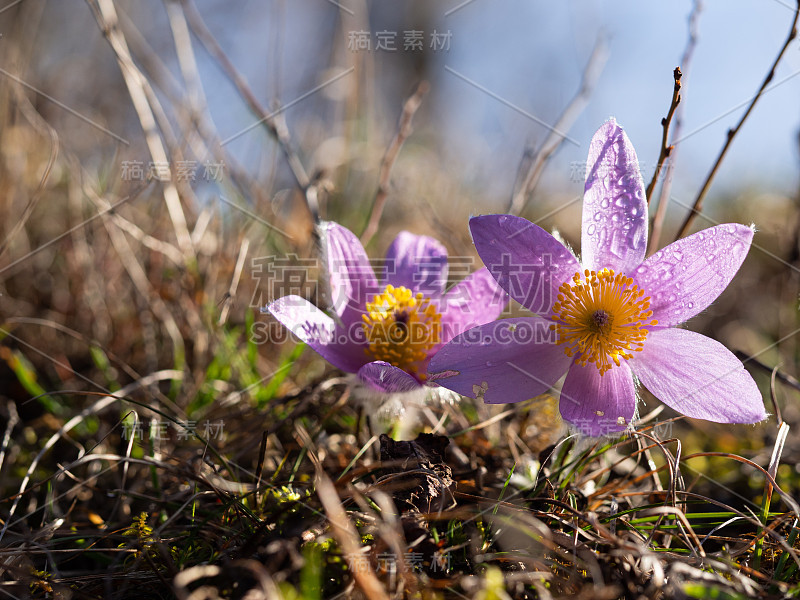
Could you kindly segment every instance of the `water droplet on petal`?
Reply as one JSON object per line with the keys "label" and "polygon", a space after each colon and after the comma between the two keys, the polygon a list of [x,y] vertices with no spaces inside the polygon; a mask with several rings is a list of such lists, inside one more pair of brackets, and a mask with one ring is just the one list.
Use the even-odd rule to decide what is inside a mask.
{"label": "water droplet on petal", "polygon": [[610,202],[608,198],[603,198],[603,200],[601,202],[601,208],[606,209],[608,209],[610,205]]}
{"label": "water droplet on petal", "polygon": [[588,228],[587,229],[587,234],[591,236],[595,234],[596,230],[596,226],[594,224],[590,224]]}

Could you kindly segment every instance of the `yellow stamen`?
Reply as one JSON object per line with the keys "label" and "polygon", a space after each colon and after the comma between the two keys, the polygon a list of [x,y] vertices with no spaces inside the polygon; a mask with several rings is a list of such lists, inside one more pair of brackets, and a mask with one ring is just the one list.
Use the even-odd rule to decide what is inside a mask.
{"label": "yellow stamen", "polygon": [[633,284],[633,279],[605,268],[597,272],[586,269],[583,275],[576,273],[570,282],[563,283],[559,289],[558,299],[553,308],[551,329],[556,331],[558,344],[564,344],[567,356],[576,356],[576,362],[582,366],[593,362],[602,375],[614,365],[620,366],[620,359],[628,360],[633,356],[632,352],[641,351],[648,332],[646,327],[658,325],[658,320],[645,321],[654,315],[650,308],[650,297],[644,297],[644,290]]}
{"label": "yellow stamen", "polygon": [[369,347],[366,351],[375,360],[385,361],[424,380],[425,374],[419,372],[422,362],[427,356],[429,351],[440,342],[441,315],[422,293],[415,294],[407,288],[387,285],[383,292],[375,295],[366,305],[366,314],[362,315],[363,322]]}

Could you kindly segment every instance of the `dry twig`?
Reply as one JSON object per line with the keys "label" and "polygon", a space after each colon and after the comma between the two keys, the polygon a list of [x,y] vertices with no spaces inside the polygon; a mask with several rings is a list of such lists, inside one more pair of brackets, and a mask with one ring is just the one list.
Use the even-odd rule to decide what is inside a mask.
{"label": "dry twig", "polygon": [[318,208],[315,196],[316,190],[310,190],[313,183],[302,163],[298,155],[293,148],[289,132],[283,121],[278,119],[281,111],[277,110],[271,113],[265,110],[260,103],[244,78],[227,56],[207,26],[192,0],[181,0],[186,20],[191,30],[219,65],[242,97],[283,151],[293,175],[304,196],[307,208],[315,222],[319,220]]}
{"label": "dry twig", "polygon": [[583,73],[580,87],[577,93],[565,108],[552,128],[528,168],[524,177],[517,176],[517,183],[507,210],[510,214],[520,214],[524,208],[532,191],[536,186],[547,163],[566,138],[566,134],[587,105],[590,97],[605,65],[608,55],[608,47],[605,38],[600,37],[597,41]]}
{"label": "dry twig", "polygon": [[[678,150],[675,145],[675,140],[679,139],[683,121],[682,116],[685,104],[683,103],[678,106],[674,116],[674,125],[672,129],[670,158],[660,193],[655,215],[652,221],[652,226],[649,244],[649,254],[655,252],[658,248],[669,199]],[[703,7],[702,0],[695,0],[693,7],[688,19],[688,39],[680,63],[683,75],[682,83],[684,87],[689,75],[691,62],[698,37],[698,20]],[[652,199],[648,194],[648,203]]]}
{"label": "dry twig", "polygon": [[409,98],[405,101],[398,125],[397,131],[386,152],[380,165],[378,189],[370,213],[367,224],[361,236],[361,242],[365,247],[377,231],[380,219],[385,206],[389,191],[391,171],[403,144],[412,131],[411,123],[414,115],[419,108],[423,98],[429,89],[429,84],[425,81],[421,81]]}
{"label": "dry twig", "polygon": [[[148,98],[148,83],[132,59],[126,40],[119,26],[119,22],[113,0],[87,0],[97,21],[113,50],[144,133],[149,152],[155,164],[168,164],[168,157],[161,138],[157,130],[155,117]],[[196,259],[180,197],[174,182],[172,180],[164,182],[164,198],[175,232],[178,244],[182,252],[186,265],[193,265]]]}
{"label": "dry twig", "polygon": [[682,99],[680,94],[682,73],[679,66],[674,69],[673,74],[674,81],[673,94],[667,116],[661,120],[662,130],[662,137],[660,153],[653,176],[646,189],[646,199],[649,204],[661,171],[665,162],[670,156],[674,146],[668,144],[669,127],[675,112]]}
{"label": "dry twig", "polygon": [[797,37],[797,25],[800,14],[800,0],[797,0],[797,6],[789,33],[785,41],[758,91],[752,99],[749,105],[737,124],[727,132],[726,141],[693,204],[691,211],[687,216],[676,238],[680,239],[687,234],[695,218],[702,211],[702,204],[714,178],[734,138],[750,114],[752,110],[775,75],[775,71],[790,44]]}

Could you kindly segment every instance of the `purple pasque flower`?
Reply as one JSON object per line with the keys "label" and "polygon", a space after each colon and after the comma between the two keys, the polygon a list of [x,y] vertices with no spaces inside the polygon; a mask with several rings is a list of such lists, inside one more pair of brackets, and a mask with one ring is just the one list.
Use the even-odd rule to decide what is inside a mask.
{"label": "purple pasque flower", "polygon": [[428,366],[430,380],[464,395],[481,398],[488,403],[507,403],[528,399],[546,391],[566,373],[559,404],[562,417],[583,432],[594,437],[626,430],[636,413],[635,378],[663,402],[686,416],[724,423],[755,423],[767,417],[759,390],[739,360],[721,344],[703,335],[676,327],[708,307],[727,286],[745,258],[753,237],[752,228],[737,224],[722,224],[679,240],[645,259],[648,226],[646,198],[635,150],[623,130],[612,118],[597,131],[589,149],[582,222],[582,265],[563,243],[527,220],[509,215],[488,215],[471,218],[470,227],[478,253],[503,290],[538,316],[507,319],[479,326],[456,337],[437,354]]}
{"label": "purple pasque flower", "polygon": [[324,265],[328,273],[331,305],[330,316],[303,298],[292,295],[275,300],[267,308],[280,322],[334,366],[346,372],[357,373],[360,379],[379,392],[406,392],[425,386],[427,365],[432,355],[456,335],[471,327],[495,320],[506,305],[508,297],[485,267],[474,272],[445,293],[448,274],[447,250],[434,238],[401,232],[389,247],[385,263],[377,276],[359,240],[352,232],[331,221],[320,225]]}

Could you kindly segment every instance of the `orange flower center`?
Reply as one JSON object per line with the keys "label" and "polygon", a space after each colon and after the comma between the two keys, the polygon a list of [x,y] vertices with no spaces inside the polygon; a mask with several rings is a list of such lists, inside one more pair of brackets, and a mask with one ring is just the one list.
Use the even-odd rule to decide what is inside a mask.
{"label": "orange flower center", "polygon": [[387,285],[383,292],[375,295],[366,305],[366,314],[362,315],[366,336],[369,347],[365,351],[375,359],[387,362],[424,380],[426,375],[420,372],[421,363],[427,356],[429,351],[439,343],[441,330],[441,315],[422,293],[415,294],[407,288]]}
{"label": "orange flower center", "polygon": [[620,359],[628,360],[633,356],[632,352],[641,351],[649,331],[644,327],[658,325],[658,320],[645,321],[654,315],[650,308],[650,297],[644,297],[644,290],[633,284],[633,279],[606,268],[596,272],[586,269],[583,275],[576,273],[570,281],[563,284],[559,287],[558,301],[554,304],[551,329],[556,331],[558,344],[564,344],[566,356],[576,356],[576,362],[582,366],[593,362],[602,375],[614,365],[620,366]]}

